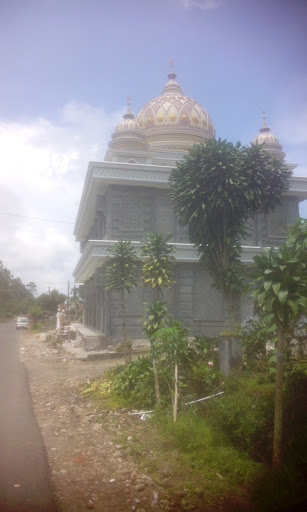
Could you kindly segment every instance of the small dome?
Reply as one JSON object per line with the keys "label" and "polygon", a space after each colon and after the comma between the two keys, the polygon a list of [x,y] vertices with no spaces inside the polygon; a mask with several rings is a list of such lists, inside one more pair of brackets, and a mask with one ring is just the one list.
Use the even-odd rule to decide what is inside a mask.
{"label": "small dome", "polygon": [[195,100],[184,95],[180,86],[175,80],[176,76],[173,70],[173,61],[171,61],[171,71],[168,76],[169,80],[165,85],[160,96],[146,103],[136,117],[136,122],[144,132],[149,143],[157,144],[171,142],[185,142],[189,145],[196,143],[202,142],[207,138],[215,137],[215,131],[211,120],[207,112],[202,105]]}
{"label": "small dome", "polygon": [[255,144],[264,144],[264,149],[270,153],[272,157],[281,160],[285,159],[285,154],[282,150],[282,146],[279,142],[278,138],[273,134],[271,132],[269,127],[267,126],[265,112],[262,112],[263,116],[263,123],[262,128],[258,131],[260,132],[255,138],[252,143]]}
{"label": "small dome", "polygon": [[133,149],[137,150],[146,151],[149,145],[145,141],[145,135],[136,123],[133,115],[130,110],[130,99],[128,96],[128,105],[126,114],[123,115],[123,118],[117,126],[112,136],[109,146],[110,149]]}

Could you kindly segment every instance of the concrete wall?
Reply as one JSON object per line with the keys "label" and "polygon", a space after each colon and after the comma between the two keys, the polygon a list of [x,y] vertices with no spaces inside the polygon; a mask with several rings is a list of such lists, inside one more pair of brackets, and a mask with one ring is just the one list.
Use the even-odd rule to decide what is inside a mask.
{"label": "concrete wall", "polygon": [[[97,207],[101,215],[106,214],[106,225],[105,239],[140,240],[150,231],[156,231],[173,234],[173,240],[179,242],[188,242],[187,228],[181,227],[173,212],[171,202],[167,194],[167,190],[148,187],[126,187],[118,185],[111,185]],[[228,320],[222,295],[211,286],[212,282],[209,274],[200,269],[199,264],[183,263],[176,263],[176,285],[165,292],[164,300],[168,302],[170,312],[177,319],[181,319],[189,329],[189,335],[203,334],[216,336],[228,326]],[[93,278],[84,285],[85,301],[85,324],[101,331],[107,336],[116,339],[122,338],[122,316],[120,299],[117,293],[105,294],[103,270],[98,270]],[[257,215],[248,224],[250,231],[248,237],[244,244],[262,246],[277,245],[283,242],[287,228],[298,215],[298,200],[294,197],[286,197],[282,204],[269,216]],[[153,302],[152,292],[150,288],[140,286],[126,296],[127,333],[129,337],[138,338],[144,337],[141,319],[144,313],[144,304]],[[253,309],[251,300],[244,297],[241,302],[241,322],[253,316]],[[100,230],[103,224],[96,223]]]}
{"label": "concrete wall", "polygon": [[[209,336],[216,336],[227,327],[227,316],[222,295],[215,289],[211,287],[211,279],[207,272],[202,271],[198,264],[178,263],[176,267],[176,284],[169,289],[165,289],[162,300],[167,302],[169,311],[175,318],[181,320],[189,329],[189,335],[205,334]],[[85,302],[85,325],[102,331],[106,336],[116,340],[122,338],[122,311],[120,294],[116,292],[106,294],[101,286],[101,281],[98,277],[100,271],[84,286]],[[154,300],[152,289],[142,285],[140,280],[140,285],[129,294],[125,292],[126,327],[128,337],[137,338],[143,338],[142,318],[147,304],[152,304]],[[245,299],[241,302],[245,305],[242,309],[242,320],[251,316],[251,308],[247,308]]]}

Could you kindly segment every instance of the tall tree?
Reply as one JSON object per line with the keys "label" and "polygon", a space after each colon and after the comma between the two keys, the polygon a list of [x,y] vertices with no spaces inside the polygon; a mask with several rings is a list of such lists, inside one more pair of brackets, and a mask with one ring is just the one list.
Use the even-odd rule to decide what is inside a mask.
{"label": "tall tree", "polygon": [[37,291],[37,287],[35,283],[35,282],[30,281],[32,282],[29,282],[26,286],[27,290],[29,290],[33,297]]}
{"label": "tall tree", "polygon": [[251,270],[251,286],[253,290],[252,296],[256,297],[258,308],[265,318],[271,322],[272,328],[277,330],[276,376],[275,389],[275,411],[273,445],[273,464],[275,468],[280,466],[282,461],[282,432],[283,398],[282,390],[283,386],[283,372],[285,352],[285,336],[290,333],[301,314],[306,314],[307,306],[307,220],[298,220],[289,231],[289,235],[284,245],[280,247],[278,253],[273,247],[263,255],[254,256],[255,264]]}
{"label": "tall tree", "polygon": [[0,318],[10,317],[17,314],[25,314],[33,301],[33,297],[19,278],[15,278],[9,270],[3,266],[2,260],[0,262]]}
{"label": "tall tree", "polygon": [[121,297],[122,319],[123,340],[125,349],[126,362],[131,362],[131,343],[127,344],[126,325],[125,296],[125,291],[130,294],[132,288],[137,287],[138,275],[137,258],[135,250],[130,241],[119,241],[109,249],[109,254],[107,259],[106,276],[107,280],[106,289],[109,292],[113,290],[119,292]]}
{"label": "tall tree", "polygon": [[[163,319],[168,314],[164,304],[161,300],[163,293],[163,287],[168,288],[174,283],[175,261],[173,254],[175,250],[174,246],[167,244],[172,235],[166,235],[162,233],[155,232],[151,232],[141,241],[142,273],[144,284],[152,287],[155,300],[154,305],[147,307],[149,323],[145,320],[144,324],[149,336],[151,343],[153,343],[152,335],[163,325]],[[158,373],[155,355],[153,355],[153,367],[155,387],[156,402],[160,403],[160,395]]]}
{"label": "tall tree", "polygon": [[38,296],[36,300],[36,304],[41,307],[42,312],[45,313],[49,314],[53,314],[55,315],[59,305],[64,304],[67,298],[68,297],[64,294],[55,289],[54,289],[49,293],[44,293]]}
{"label": "tall tree", "polygon": [[210,139],[203,144],[195,145],[170,174],[170,196],[173,202],[174,209],[183,225],[187,225],[190,241],[198,247],[201,262],[207,267],[217,288],[222,292],[231,323],[240,322],[240,317],[238,305],[244,277],[242,266],[240,260],[242,240],[247,236],[246,221],[260,211],[267,213],[275,208],[288,188],[291,172],[279,161],[271,159],[261,145],[253,145],[246,147],[219,139]]}

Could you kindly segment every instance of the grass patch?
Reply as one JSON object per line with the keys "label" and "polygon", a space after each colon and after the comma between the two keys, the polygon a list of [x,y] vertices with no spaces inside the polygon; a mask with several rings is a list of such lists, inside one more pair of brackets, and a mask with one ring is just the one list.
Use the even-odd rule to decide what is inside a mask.
{"label": "grass patch", "polygon": [[[183,406],[178,416],[178,421],[174,424],[168,401],[161,402],[165,405],[145,421],[140,421],[139,416],[131,416],[122,412],[128,408],[151,409],[153,388],[152,373],[149,360],[144,358],[126,367],[116,367],[99,379],[86,382],[82,389],[82,397],[94,400],[99,409],[118,409],[118,415],[104,414],[98,416],[97,421],[109,427],[117,442],[123,446],[142,470],[149,473],[159,485],[164,486],[162,468],[170,467],[170,493],[185,491],[186,506],[181,503],[177,510],[192,510],[195,502],[200,510],[235,510],[234,505],[236,498],[243,499],[244,509],[238,501],[238,510],[250,510],[247,494],[251,493],[258,511],[288,512],[288,510],[301,511],[301,503],[306,497],[303,475],[306,468],[305,427],[307,423],[306,391],[307,387],[306,370],[298,364],[286,372],[284,390],[284,453],[285,467],[279,472],[266,471],[271,461],[274,405],[274,384],[269,379],[259,378],[259,374],[248,371],[236,374],[224,381],[224,394],[192,406]],[[181,405],[186,401],[190,388],[183,388],[185,395],[181,394]],[[162,369],[160,374],[163,392],[166,382]],[[221,508],[212,508],[211,504],[218,504]]]}
{"label": "grass patch", "polygon": [[205,421],[205,419],[190,411],[179,415],[177,423],[173,423],[171,416],[163,416],[160,414],[152,419],[157,426],[162,435],[166,437],[169,449],[175,449],[180,453],[184,455],[186,459],[190,459],[190,466],[205,476],[209,476],[213,473],[218,474],[223,478],[235,485],[244,485],[253,480],[262,465],[250,459],[246,453],[226,443],[217,430]]}
{"label": "grass patch", "polygon": [[81,396],[85,398],[91,398],[95,400],[98,404],[101,409],[110,409],[112,410],[120,408],[125,408],[127,405],[126,401],[121,397],[115,394],[110,392],[110,387],[111,383],[109,379],[105,378],[98,378],[86,381],[81,387]]}

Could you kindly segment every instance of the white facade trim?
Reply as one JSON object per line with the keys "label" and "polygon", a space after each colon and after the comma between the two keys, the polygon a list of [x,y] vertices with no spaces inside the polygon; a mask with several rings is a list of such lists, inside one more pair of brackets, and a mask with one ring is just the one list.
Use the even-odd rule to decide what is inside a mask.
{"label": "white facade trim", "polygon": [[[140,186],[149,186],[159,188],[169,188],[168,180],[170,172],[173,167],[156,165],[112,162],[90,162],[88,168],[74,231],[75,236],[78,238],[81,227],[81,225],[92,212],[88,209],[89,205],[93,205],[97,191],[97,187],[102,193],[108,185],[113,184]],[[301,200],[307,199],[307,177],[302,177],[292,176],[290,182],[290,188],[286,195],[296,196]]]}
{"label": "white facade trim", "polygon": [[[95,272],[96,269],[104,265],[106,258],[108,255],[108,249],[118,240],[89,240],[73,273],[76,283],[82,283],[91,278]],[[176,262],[197,263],[199,259],[198,251],[193,244],[185,243],[169,243],[175,247],[174,255]],[[263,250],[261,247],[255,246],[242,246],[242,252],[241,261],[246,264],[253,263],[253,258],[256,254],[260,254]],[[137,255],[140,256],[140,251],[141,241],[131,241],[136,250]]]}

